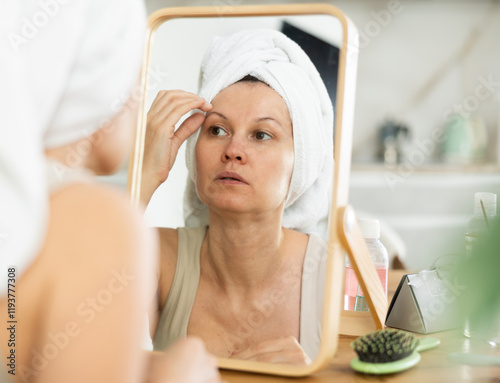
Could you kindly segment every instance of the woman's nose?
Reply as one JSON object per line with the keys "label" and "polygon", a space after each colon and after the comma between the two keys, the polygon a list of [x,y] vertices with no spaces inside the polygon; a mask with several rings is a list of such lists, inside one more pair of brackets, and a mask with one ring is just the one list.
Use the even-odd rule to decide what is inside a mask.
{"label": "woman's nose", "polygon": [[222,154],[222,158],[223,162],[228,161],[236,161],[240,163],[246,163],[247,157],[247,150],[245,147],[244,143],[242,143],[240,138],[233,137],[229,142],[226,147]]}

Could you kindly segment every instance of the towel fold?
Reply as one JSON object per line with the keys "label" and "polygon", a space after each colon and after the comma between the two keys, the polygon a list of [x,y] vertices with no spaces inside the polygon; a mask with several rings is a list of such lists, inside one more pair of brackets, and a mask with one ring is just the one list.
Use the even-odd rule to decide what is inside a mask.
{"label": "towel fold", "polygon": [[[297,44],[280,32],[273,30],[249,30],[236,33],[228,37],[216,37],[207,51],[201,65],[201,86],[199,95],[210,102],[222,90],[238,81],[247,75],[253,76],[267,84],[283,98],[288,108],[293,126],[294,152],[295,162],[283,217],[283,226],[306,233],[314,233],[326,239],[333,173],[333,108],[325,86],[311,60]],[[199,226],[208,224],[208,209],[198,198],[195,185],[196,173],[195,147],[199,130],[187,140],[186,159],[189,175],[184,202],[184,214],[186,226]]]}

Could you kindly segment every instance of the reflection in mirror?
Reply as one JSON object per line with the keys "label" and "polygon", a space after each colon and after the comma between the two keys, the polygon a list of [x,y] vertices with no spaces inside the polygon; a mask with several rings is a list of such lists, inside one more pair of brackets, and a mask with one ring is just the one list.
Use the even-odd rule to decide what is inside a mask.
{"label": "reflection in mirror", "polygon": [[194,335],[203,339],[209,351],[219,357],[279,363],[308,364],[316,357],[320,344],[326,249],[333,169],[333,109],[336,99],[337,74],[342,35],[341,22],[332,16],[313,16],[171,19],[157,29],[151,48],[146,101],[148,116],[140,199],[147,205],[146,216],[150,224],[160,228],[161,262],[157,304],[160,318],[151,324],[154,349],[163,349],[180,337]]}

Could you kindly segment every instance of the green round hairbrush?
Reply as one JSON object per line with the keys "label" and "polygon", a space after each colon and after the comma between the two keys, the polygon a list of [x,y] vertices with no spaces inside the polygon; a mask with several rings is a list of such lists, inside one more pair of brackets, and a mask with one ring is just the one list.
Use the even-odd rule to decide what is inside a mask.
{"label": "green round hairbrush", "polygon": [[440,340],[436,338],[426,338],[416,339],[413,335],[401,330],[391,329],[383,329],[360,337],[351,343],[351,346],[359,356],[351,361],[351,366],[355,371],[371,374],[389,374],[405,370],[414,366],[420,361],[420,356],[419,352],[434,348],[440,344]]}

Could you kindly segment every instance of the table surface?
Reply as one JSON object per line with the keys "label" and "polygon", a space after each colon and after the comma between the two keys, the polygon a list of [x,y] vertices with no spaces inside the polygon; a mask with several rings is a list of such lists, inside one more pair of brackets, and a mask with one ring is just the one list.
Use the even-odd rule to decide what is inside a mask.
{"label": "table surface", "polygon": [[[350,342],[356,337],[346,336],[340,336],[336,355],[331,363],[326,369],[319,371],[308,377],[302,378],[290,378],[225,370],[221,371],[222,378],[228,382],[235,383],[257,382],[262,383],[280,382],[293,380],[300,383],[353,382],[381,381],[386,382],[422,382],[426,383],[435,382],[500,382],[500,366],[476,366],[456,364],[447,360],[447,355],[451,352],[470,352],[500,356],[500,350],[492,349],[486,342],[472,341],[456,331],[447,331],[429,335],[441,339],[441,345],[435,349],[423,352],[421,360],[416,366],[406,371],[390,375],[374,376],[355,372],[350,366],[350,362],[356,355],[350,346]],[[406,272],[400,271],[390,271],[388,287],[390,297],[392,297],[402,277]]]}

